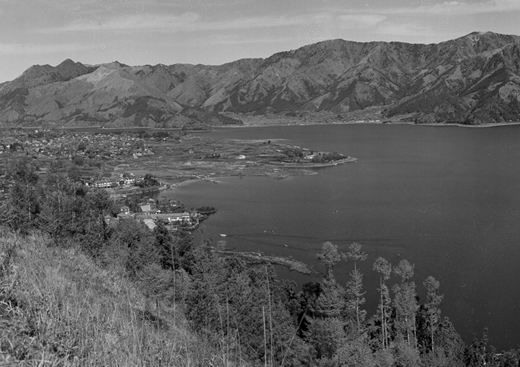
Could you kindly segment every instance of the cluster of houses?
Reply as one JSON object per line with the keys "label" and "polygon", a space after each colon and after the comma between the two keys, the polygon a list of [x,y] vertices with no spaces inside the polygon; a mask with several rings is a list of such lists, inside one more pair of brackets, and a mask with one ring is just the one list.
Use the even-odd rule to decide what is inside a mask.
{"label": "cluster of houses", "polygon": [[84,184],[87,186],[98,188],[110,188],[125,187],[134,186],[137,184],[138,178],[135,177],[133,173],[121,173],[118,179],[106,180],[91,181],[85,177]]}
{"label": "cluster of houses", "polygon": [[289,146],[283,149],[277,149],[276,151],[282,154],[281,160],[294,159],[299,159],[312,160],[316,157],[322,156],[323,155],[328,154],[327,152],[313,151],[307,148],[302,148],[298,146],[294,146],[290,147]]}
{"label": "cluster of houses", "polygon": [[50,158],[72,158],[77,156],[84,157],[101,159],[102,158],[112,158],[118,156],[132,156],[135,158],[154,154],[152,149],[144,144],[147,140],[134,134],[97,134],[77,132],[70,132],[45,130],[39,131],[14,130],[6,132],[0,141],[0,154],[10,152],[23,151],[34,156]]}
{"label": "cluster of houses", "polygon": [[105,217],[106,220],[109,224],[120,219],[131,219],[143,222],[150,230],[154,229],[159,221],[163,223],[169,230],[176,231],[181,227],[186,230],[193,230],[197,228],[202,216],[198,213],[189,213],[184,211],[177,213],[166,213],[157,208],[153,199],[149,199],[139,204],[140,212],[138,213],[133,213],[128,206],[125,205],[120,208],[120,213],[117,214],[117,219],[109,216]]}
{"label": "cluster of houses", "polygon": [[5,143],[0,143],[0,154],[11,151],[22,151],[25,149],[24,148],[22,144],[18,142],[13,142],[15,143],[9,143],[3,144]]}

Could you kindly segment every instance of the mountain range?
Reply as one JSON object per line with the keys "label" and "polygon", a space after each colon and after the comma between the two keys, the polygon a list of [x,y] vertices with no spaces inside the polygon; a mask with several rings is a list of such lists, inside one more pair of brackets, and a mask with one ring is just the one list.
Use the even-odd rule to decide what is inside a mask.
{"label": "mountain range", "polygon": [[272,114],[296,116],[305,114],[327,112],[344,119],[356,111],[377,107],[382,119],[398,119],[420,123],[435,123],[439,122],[471,124],[496,123],[520,120],[520,37],[489,32],[474,32],[463,37],[436,44],[412,44],[397,42],[355,42],[338,39],[308,45],[295,50],[275,54],[265,59],[244,59],[217,66],[183,64],[131,66],[117,62],[95,65],[87,65],[67,59],[57,66],[33,65],[15,80],[0,84],[0,124],[12,126],[69,126],[100,125],[108,127],[124,127],[133,126],[198,128],[213,125],[241,124],[241,116]]}

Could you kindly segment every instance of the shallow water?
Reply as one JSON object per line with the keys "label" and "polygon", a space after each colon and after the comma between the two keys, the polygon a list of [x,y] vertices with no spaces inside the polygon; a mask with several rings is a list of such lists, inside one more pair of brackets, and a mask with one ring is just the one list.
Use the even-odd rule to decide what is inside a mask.
{"label": "shallow water", "polygon": [[[415,280],[421,296],[425,295],[421,284],[427,276],[432,275],[439,280],[445,297],[442,308],[443,315],[449,316],[467,343],[480,336],[484,327],[489,327],[491,343],[500,349],[518,348],[520,341],[520,285],[515,267],[520,262],[520,165],[520,125],[477,129],[470,128],[397,125],[326,125],[232,129],[222,129],[204,135],[210,137],[248,138],[261,139],[287,138],[293,144],[317,150],[336,151],[359,158],[357,163],[316,170],[318,175],[293,177],[285,180],[275,180],[263,177],[223,178],[218,185],[202,181],[182,186],[167,194],[181,200],[188,208],[207,204],[220,210],[203,224],[202,229],[204,237],[210,236],[216,241],[224,238],[230,247],[293,257],[309,263],[315,263],[315,255],[324,241],[331,241],[344,250],[353,240],[361,243],[369,254],[369,260],[363,265],[369,315],[374,312],[377,301],[376,280],[370,269],[375,258],[382,255],[395,265],[403,257],[416,264]],[[337,278],[345,283],[350,268],[342,264],[336,271]],[[312,279],[281,271],[280,276],[293,278],[301,283]]]}

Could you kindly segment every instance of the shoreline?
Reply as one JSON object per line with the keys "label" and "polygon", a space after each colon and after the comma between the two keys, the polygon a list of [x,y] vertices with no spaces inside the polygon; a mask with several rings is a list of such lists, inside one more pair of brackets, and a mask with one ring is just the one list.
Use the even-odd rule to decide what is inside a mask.
{"label": "shoreline", "polygon": [[340,164],[353,163],[357,162],[357,158],[349,156],[343,159],[332,162],[324,163],[305,163],[307,162],[299,163],[291,163],[271,161],[268,164],[279,166],[286,168],[299,168],[303,169],[308,168],[322,168],[335,166]]}
{"label": "shoreline", "polygon": [[[197,178],[195,179],[190,179],[174,184],[170,184],[170,189],[163,190],[159,191],[157,191],[159,197],[162,193],[174,193],[177,188],[181,186],[187,186],[196,182],[201,181],[208,181],[202,178]],[[222,177],[214,177],[217,178],[224,178]]]}
{"label": "shoreline", "polygon": [[[484,128],[520,125],[520,121],[512,122],[488,123],[476,125],[470,125],[458,123],[431,123],[417,124],[413,122],[399,121],[377,122],[360,122],[346,121],[340,122],[338,121],[325,123],[319,122],[300,123],[296,122],[288,123],[257,123],[238,125],[231,125],[213,126],[213,130],[239,129],[250,128],[277,127],[308,126],[348,125],[402,125],[446,127],[451,126],[470,128]],[[179,128],[171,128],[131,127],[113,127],[105,128],[101,126],[96,126],[89,125],[85,126],[60,126],[56,127],[28,126],[22,126],[18,127],[10,126],[0,126],[0,130],[16,129],[20,128],[24,130],[37,130],[42,129],[67,131],[68,130],[100,130],[108,132],[115,131],[135,131],[139,130],[158,131],[173,131],[171,132],[183,131]],[[185,130],[186,133],[193,134],[208,133],[212,130]]]}
{"label": "shoreline", "polygon": [[[477,125],[469,125],[457,123],[432,123],[416,124],[412,122],[399,121],[391,122],[355,122],[347,121],[345,122],[315,123],[287,123],[279,124],[275,123],[257,124],[249,124],[229,126],[215,126],[214,130],[235,129],[251,128],[274,127],[310,126],[346,125],[402,125],[425,126],[434,126],[447,127],[451,126],[473,128],[483,128],[507,126],[513,126],[520,125],[520,121],[515,122],[489,123]],[[199,132],[195,131],[193,132],[197,133]]]}
{"label": "shoreline", "polygon": [[440,123],[434,124],[417,124],[411,123],[411,125],[420,126],[451,126],[467,128],[485,128],[496,127],[511,126],[515,126],[520,125],[520,122],[513,122],[509,123],[490,123],[477,125],[455,124]]}

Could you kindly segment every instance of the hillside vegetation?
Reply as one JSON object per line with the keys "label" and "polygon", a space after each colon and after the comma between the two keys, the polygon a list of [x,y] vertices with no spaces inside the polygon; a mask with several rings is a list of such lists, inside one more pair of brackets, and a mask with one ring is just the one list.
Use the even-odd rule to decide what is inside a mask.
{"label": "hillside vegetation", "polygon": [[518,121],[520,114],[520,36],[474,32],[463,37],[437,44],[410,44],[398,42],[380,42],[358,43],[339,39],[320,42],[294,50],[275,54],[265,59],[245,59],[218,66],[194,65],[189,64],[129,66],[118,62],[89,66],[68,59],[56,67],[36,65],[28,69],[19,77],[0,86],[0,122],[8,125],[51,126],[101,125],[107,127],[127,127],[132,126],[201,128],[218,125],[241,124],[240,116],[260,115],[303,116],[309,113],[329,113],[341,121],[360,117],[349,117],[353,112],[377,107],[384,113],[376,115],[377,119],[405,120],[418,123],[449,122],[476,124]]}
{"label": "hillside vegetation", "polygon": [[[240,257],[220,255],[227,245],[222,241],[214,245],[211,241],[196,243],[188,232],[170,232],[160,223],[153,231],[132,219],[121,219],[111,226],[104,219],[116,212],[104,190],[90,190],[67,176],[56,163],[45,177],[36,174],[34,162],[27,158],[11,163],[5,174],[11,182],[8,198],[1,204],[0,264],[0,361],[13,365],[86,366],[394,366],[519,366],[520,351],[497,352],[489,343],[485,329],[481,338],[465,346],[450,319],[441,316],[442,296],[440,282],[432,277],[417,280],[413,265],[404,259],[394,265],[379,256],[368,265],[368,255],[357,242],[343,249],[329,242],[323,243],[317,258],[322,277],[320,281],[303,284],[300,291],[294,282],[278,278],[272,265],[252,265]],[[381,280],[377,289],[364,289],[363,272],[376,271]],[[375,313],[370,316],[364,307],[366,291],[378,294],[379,304]],[[341,285],[335,278],[335,268],[340,266],[350,268],[349,279]],[[418,299],[419,287],[424,287],[425,299]]]}
{"label": "hillside vegetation", "polygon": [[23,237],[4,229],[0,232],[0,365],[57,366],[177,366],[203,365],[226,366],[226,356],[190,331],[181,310],[174,310],[175,305],[161,300],[154,304],[144,293],[143,288],[129,279],[125,272],[115,266],[101,267],[79,249],[74,247],[63,248],[54,246],[47,236],[35,232]]}

